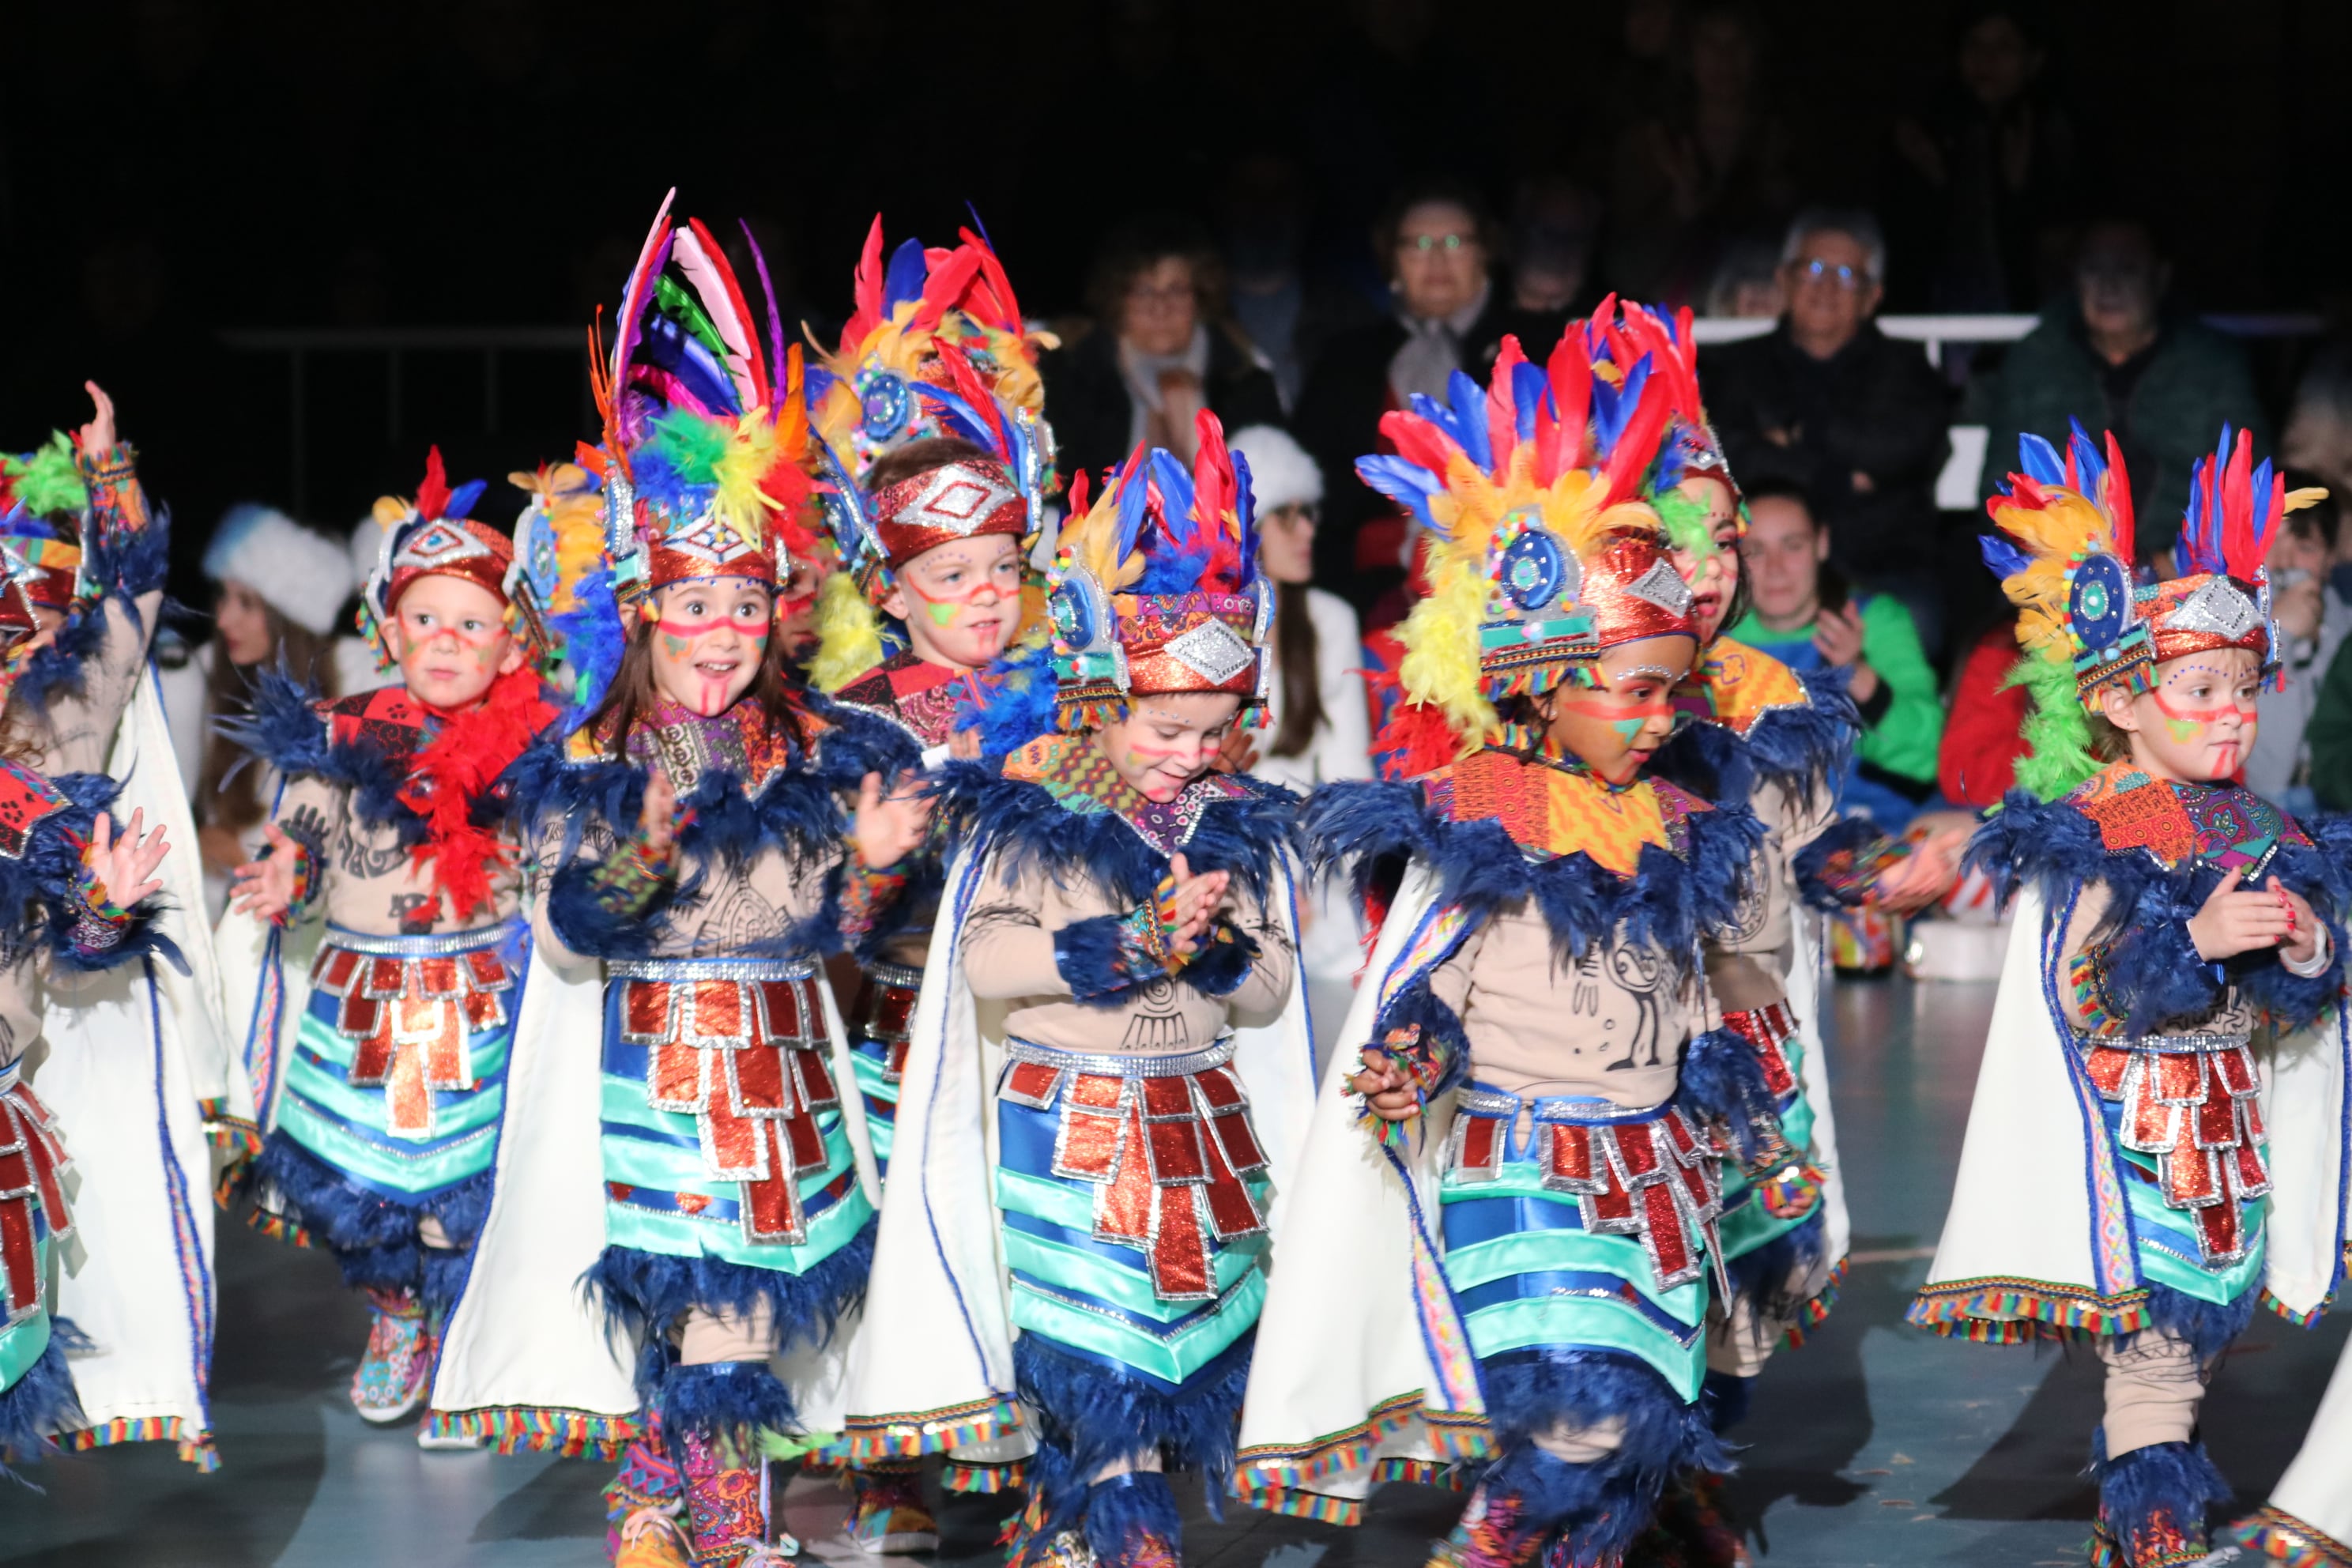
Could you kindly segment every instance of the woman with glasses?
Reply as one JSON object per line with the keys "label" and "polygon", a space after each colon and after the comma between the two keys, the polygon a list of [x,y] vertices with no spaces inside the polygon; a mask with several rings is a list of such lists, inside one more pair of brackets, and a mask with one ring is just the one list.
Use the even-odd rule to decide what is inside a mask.
{"label": "woman with glasses", "polygon": [[1087,290],[1094,326],[1041,362],[1064,479],[1084,470],[1098,483],[1103,470],[1124,460],[1138,446],[1163,447],[1189,464],[1195,453],[1197,414],[1206,407],[1228,428],[1282,420],[1282,405],[1271,369],[1227,315],[1223,263],[1207,234],[1188,218],[1148,215],[1114,232],[1096,262]]}

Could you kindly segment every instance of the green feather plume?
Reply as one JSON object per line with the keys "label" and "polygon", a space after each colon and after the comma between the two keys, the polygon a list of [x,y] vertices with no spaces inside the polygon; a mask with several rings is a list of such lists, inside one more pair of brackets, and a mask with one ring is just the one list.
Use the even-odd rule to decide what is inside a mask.
{"label": "green feather plume", "polygon": [[1652,503],[1671,545],[1703,560],[1714,553],[1716,547],[1712,530],[1708,525],[1708,508],[1676,489],[1656,496]]}
{"label": "green feather plume", "polygon": [[16,499],[30,513],[44,516],[81,511],[88,504],[87,489],[77,467],[72,443],[63,432],[56,432],[49,442],[22,458],[12,456],[0,457],[0,468],[5,468]]}
{"label": "green feather plume", "polygon": [[726,423],[703,417],[687,409],[672,409],[663,414],[653,422],[651,446],[684,481],[694,484],[710,484],[718,482],[719,464],[728,452],[730,432]]}
{"label": "green feather plume", "polygon": [[2102,766],[2092,752],[2088,717],[2079,699],[2072,669],[2049,659],[2031,655],[2021,658],[2002,683],[2004,687],[2021,686],[2028,691],[2032,707],[2020,731],[2029,746],[2029,753],[2019,759],[2015,771],[2016,784],[2044,802],[2060,799]]}

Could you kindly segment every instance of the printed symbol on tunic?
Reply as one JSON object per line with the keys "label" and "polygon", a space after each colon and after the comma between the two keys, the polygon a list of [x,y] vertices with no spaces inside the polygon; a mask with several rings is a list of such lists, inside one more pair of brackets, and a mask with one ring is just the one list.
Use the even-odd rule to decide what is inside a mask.
{"label": "printed symbol on tunic", "polygon": [[1191,1039],[1188,1024],[1179,1005],[1174,982],[1165,977],[1150,980],[1138,989],[1122,1044],[1125,1049],[1141,1051],[1169,1051],[1190,1047]]}
{"label": "printed symbol on tunic", "polygon": [[[1628,1070],[1639,1066],[1661,1066],[1661,1010],[1658,994],[1664,979],[1664,956],[1647,945],[1612,944],[1602,957],[1615,984],[1634,999],[1636,1013],[1623,1058],[1607,1064],[1607,1070]],[[1648,1053],[1647,1061],[1638,1060],[1646,1044]]]}
{"label": "printed symbol on tunic", "polygon": [[1732,934],[1734,942],[1744,942],[1762,933],[1769,911],[1770,900],[1769,893],[1761,878],[1751,879],[1742,889],[1732,921]]}
{"label": "printed symbol on tunic", "polygon": [[430,934],[434,927],[437,911],[437,897],[427,894],[409,893],[394,895],[390,900],[390,913],[403,934]]}
{"label": "printed symbol on tunic", "polygon": [[[349,875],[364,879],[387,876],[398,872],[408,858],[408,848],[401,843],[396,832],[387,830],[373,847],[359,835],[354,825],[348,825],[339,838],[337,858],[341,870]],[[314,859],[318,858],[317,842],[302,839],[289,827],[289,834],[312,847]],[[295,816],[309,814],[315,824],[318,816],[313,807],[304,806]],[[313,831],[322,831],[320,842],[323,842],[322,823]]]}

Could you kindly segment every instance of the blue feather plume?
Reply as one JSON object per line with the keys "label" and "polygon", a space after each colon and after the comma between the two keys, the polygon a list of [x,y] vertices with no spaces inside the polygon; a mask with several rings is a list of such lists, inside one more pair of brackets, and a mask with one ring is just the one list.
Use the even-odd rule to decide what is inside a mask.
{"label": "blue feather plume", "polygon": [[2019,548],[1997,534],[1988,533],[1979,536],[1979,549],[1986,564],[1995,576],[2004,581],[2028,569],[2032,560]]}
{"label": "blue feather plume", "polygon": [[909,237],[894,250],[886,272],[884,289],[884,310],[891,313],[901,303],[919,299],[927,279],[928,264],[924,247],[919,239]]}
{"label": "blue feather plume", "polygon": [[2064,465],[2055,449],[2046,438],[2029,431],[2020,435],[2020,451],[2021,466],[2027,476],[2041,485],[2063,485],[2065,481]]}

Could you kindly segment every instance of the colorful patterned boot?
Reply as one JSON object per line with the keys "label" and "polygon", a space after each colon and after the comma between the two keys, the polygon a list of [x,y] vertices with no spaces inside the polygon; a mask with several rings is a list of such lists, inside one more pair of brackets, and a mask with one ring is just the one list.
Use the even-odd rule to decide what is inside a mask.
{"label": "colorful patterned boot", "polygon": [[2108,1460],[2103,1428],[2095,1440],[2093,1472],[2100,1485],[2100,1504],[2089,1557],[2091,1568],[2181,1568],[2202,1562],[2209,1549],[2205,1517],[2210,1505],[2230,1501],[2232,1493],[2199,1443],[2176,1441],[2146,1446]]}
{"label": "colorful patterned boot", "polygon": [[849,1533],[857,1545],[868,1552],[898,1554],[935,1551],[940,1543],[938,1522],[923,1500],[920,1468],[918,1462],[881,1463],[851,1472],[857,1503]]}
{"label": "colorful patterned boot", "polygon": [[625,1448],[617,1475],[604,1489],[608,1519],[607,1551],[616,1568],[686,1568],[690,1561],[679,1517],[686,1508],[682,1479],[664,1450],[657,1416],[647,1415],[646,1429]]}
{"label": "colorful patterned boot", "polygon": [[415,1291],[370,1288],[366,1292],[373,1317],[367,1346],[350,1391],[352,1404],[362,1419],[375,1425],[390,1425],[408,1417],[425,1399],[433,1359],[433,1348],[422,1303]]}
{"label": "colorful patterned boot", "polygon": [[1519,1568],[1536,1558],[1549,1531],[1526,1524],[1521,1499],[1507,1493],[1496,1495],[1482,1483],[1475,1491],[1453,1531],[1435,1548],[1428,1568]]}
{"label": "colorful patterned boot", "polygon": [[694,1432],[680,1434],[689,1560],[694,1568],[759,1568],[790,1560],[797,1552],[796,1541],[772,1546],[768,1539],[768,1504],[764,1460],[756,1458],[745,1463],[722,1444],[715,1444]]}

